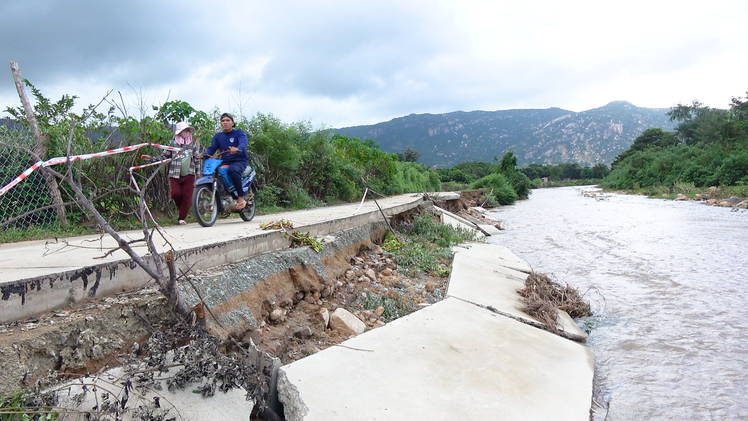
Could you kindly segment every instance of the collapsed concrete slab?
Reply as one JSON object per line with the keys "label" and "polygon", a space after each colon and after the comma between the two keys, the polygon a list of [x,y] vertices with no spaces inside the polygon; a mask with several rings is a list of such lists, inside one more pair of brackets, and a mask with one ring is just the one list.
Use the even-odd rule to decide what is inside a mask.
{"label": "collapsed concrete slab", "polygon": [[518,257],[508,248],[502,245],[490,244],[478,242],[464,244],[459,246],[453,247],[454,252],[459,253],[466,250],[470,250],[470,255],[475,259],[484,261],[489,264],[494,265],[501,266],[529,274],[533,269],[525,260]]}
{"label": "collapsed concrete slab", "polygon": [[484,233],[485,235],[490,236],[498,235],[500,234],[500,230],[494,226],[493,225],[483,224],[476,224],[476,225],[480,231]]}
{"label": "collapsed concrete slab", "polygon": [[441,223],[447,225],[453,226],[453,227],[465,230],[472,230],[476,231],[476,237],[479,239],[483,239],[487,234],[482,230],[473,222],[467,219],[450,212],[444,209],[438,207],[434,207],[434,211],[440,215]]}
{"label": "collapsed concrete slab", "polygon": [[[523,288],[529,265],[503,246],[491,244],[476,243],[454,248],[456,252],[453,261],[447,295],[479,305],[496,312],[540,328],[546,328],[542,322],[521,311],[521,297],[517,290]],[[560,335],[583,343],[586,339],[586,335],[564,311],[558,310],[559,315]]]}
{"label": "collapsed concrete slab", "polygon": [[400,419],[415,420],[588,420],[592,394],[593,358],[591,350],[587,347],[455,298],[447,299],[319,353],[279,368],[278,393],[288,421]]}

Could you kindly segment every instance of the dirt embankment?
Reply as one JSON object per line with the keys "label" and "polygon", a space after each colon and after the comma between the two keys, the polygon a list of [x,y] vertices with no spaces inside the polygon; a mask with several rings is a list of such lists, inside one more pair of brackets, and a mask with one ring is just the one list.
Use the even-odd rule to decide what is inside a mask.
{"label": "dirt embankment", "polygon": [[[366,324],[366,329],[375,329],[398,317],[440,300],[444,297],[448,278],[435,275],[423,274],[408,276],[408,270],[395,264],[392,255],[381,248],[384,230],[352,242],[315,262],[309,262],[284,270],[279,270],[263,279],[250,295],[242,295],[251,320],[239,329],[223,326],[207,311],[202,312],[209,325],[219,331],[219,336],[230,336],[241,342],[253,341],[259,349],[276,357],[286,364],[349,339],[349,334],[329,327],[325,313],[330,314],[339,308],[346,309]],[[151,289],[127,293],[94,301],[81,302],[63,310],[0,326],[0,395],[5,396],[27,386],[50,370],[72,377],[119,365],[119,357],[147,339],[152,333],[173,326],[177,320],[158,291]],[[469,208],[480,205],[480,194],[473,193],[460,200],[452,201],[445,208],[454,213],[483,218],[481,214]],[[238,263],[232,267],[212,268],[207,272],[189,274],[193,279],[210,277],[210,273],[229,273],[243,268]],[[264,257],[262,266],[270,273],[274,271],[265,262],[287,260],[283,255],[293,251],[280,251]],[[402,215],[391,222],[397,231],[398,224],[407,224],[412,215]],[[220,313],[221,309],[217,306],[205,309]],[[451,262],[443,261],[445,270]]]}

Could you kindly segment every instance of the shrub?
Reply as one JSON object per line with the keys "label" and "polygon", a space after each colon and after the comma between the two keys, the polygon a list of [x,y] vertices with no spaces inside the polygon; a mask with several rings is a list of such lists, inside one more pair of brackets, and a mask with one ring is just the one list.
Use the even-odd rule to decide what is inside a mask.
{"label": "shrub", "polygon": [[737,185],[741,183],[745,184],[748,183],[748,152],[742,154],[730,156],[725,159],[722,164],[717,170],[715,176],[719,181],[719,185]]}
{"label": "shrub", "polygon": [[480,189],[484,191],[487,198],[495,201],[502,205],[506,205],[513,204],[519,197],[504,175],[496,173],[492,173],[478,180],[471,184],[471,187],[475,189]]}
{"label": "shrub", "polygon": [[530,195],[533,187],[533,183],[528,176],[521,172],[514,171],[507,177],[510,185],[511,185],[518,197],[518,199],[527,199]]}

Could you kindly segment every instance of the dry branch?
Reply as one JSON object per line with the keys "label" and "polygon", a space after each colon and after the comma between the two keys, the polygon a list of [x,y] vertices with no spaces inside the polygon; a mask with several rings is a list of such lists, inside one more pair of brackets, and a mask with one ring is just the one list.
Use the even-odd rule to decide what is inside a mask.
{"label": "dry branch", "polygon": [[[35,154],[41,159],[46,155],[47,151],[46,140],[46,136],[40,132],[34,113],[33,109],[26,95],[18,63],[14,61],[10,61],[10,66],[17,91],[23,106],[26,117],[35,140]],[[65,226],[68,224],[65,208],[56,178],[54,176],[47,167],[41,167],[40,170],[45,181],[48,190],[51,197],[61,224]]]}
{"label": "dry branch", "polygon": [[557,309],[564,310],[573,318],[591,316],[591,308],[577,289],[570,287],[567,283],[564,287],[546,274],[533,272],[525,279],[525,286],[517,291],[521,295],[522,311],[542,322],[553,331],[558,331]]}

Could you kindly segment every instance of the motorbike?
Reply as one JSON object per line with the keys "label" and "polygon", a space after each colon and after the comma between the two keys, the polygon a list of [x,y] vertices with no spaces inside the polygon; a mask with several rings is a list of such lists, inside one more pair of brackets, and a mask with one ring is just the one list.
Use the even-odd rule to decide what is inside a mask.
{"label": "motorbike", "polygon": [[255,215],[256,171],[251,166],[247,166],[241,176],[244,195],[247,205],[240,210],[236,210],[237,198],[234,187],[227,173],[228,165],[223,165],[220,158],[208,158],[203,164],[202,177],[196,180],[192,200],[192,206],[193,214],[200,225],[204,227],[209,227],[213,225],[219,216],[226,217],[233,213],[238,213],[242,220],[251,221]]}

